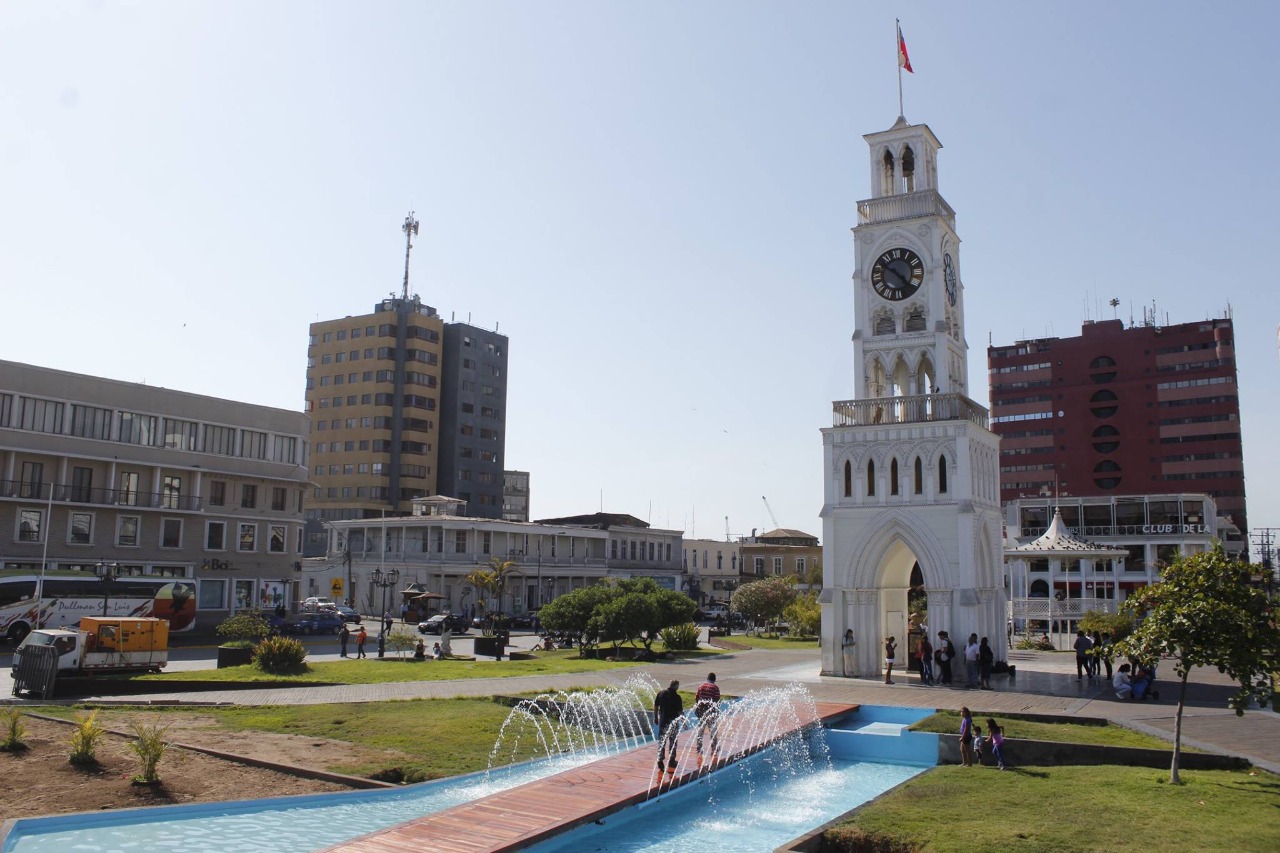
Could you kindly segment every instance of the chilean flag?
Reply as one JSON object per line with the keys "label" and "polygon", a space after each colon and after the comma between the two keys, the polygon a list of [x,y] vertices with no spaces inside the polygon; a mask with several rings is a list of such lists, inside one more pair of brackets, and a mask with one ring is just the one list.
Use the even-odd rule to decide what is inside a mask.
{"label": "chilean flag", "polygon": [[902,35],[900,25],[897,29],[898,43],[898,65],[910,73],[914,73],[909,58],[905,41]]}

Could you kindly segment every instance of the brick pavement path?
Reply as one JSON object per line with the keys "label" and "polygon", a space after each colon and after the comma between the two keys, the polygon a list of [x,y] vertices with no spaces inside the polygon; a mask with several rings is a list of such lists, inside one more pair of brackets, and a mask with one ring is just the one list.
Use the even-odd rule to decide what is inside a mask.
{"label": "brick pavement path", "polygon": [[[751,650],[707,658],[661,663],[630,669],[578,674],[345,686],[155,694],[138,698],[155,703],[220,703],[253,705],[361,702],[419,698],[446,698],[560,690],[619,683],[638,671],[646,672],[663,685],[675,678],[692,690],[713,669],[724,692],[738,695],[759,687],[797,682],[805,685],[820,701],[957,709],[966,704],[977,714],[1034,713],[1103,718],[1166,738],[1172,739],[1177,686],[1171,664],[1166,662],[1160,672],[1161,701],[1136,703],[1116,700],[1105,679],[1076,679],[1071,656],[1059,653],[1015,652],[1009,655],[1017,670],[1016,679],[994,675],[990,691],[921,686],[914,675],[895,673],[895,685],[884,685],[880,676],[853,679],[820,676],[816,651]],[[1280,713],[1255,709],[1238,718],[1225,705],[1232,688],[1217,671],[1200,669],[1191,675],[1184,718],[1184,743],[1207,750],[1241,756],[1273,772],[1280,773]],[[125,697],[103,698],[103,704],[129,702]]]}

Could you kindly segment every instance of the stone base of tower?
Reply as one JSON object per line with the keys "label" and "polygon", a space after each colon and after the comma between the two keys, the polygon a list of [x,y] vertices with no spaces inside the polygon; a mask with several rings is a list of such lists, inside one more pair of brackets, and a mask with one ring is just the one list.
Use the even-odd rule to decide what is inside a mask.
{"label": "stone base of tower", "polygon": [[[963,683],[963,644],[971,633],[987,637],[998,661],[1007,657],[1007,609],[1002,556],[1002,521],[998,501],[998,438],[985,427],[985,411],[966,399],[952,419],[933,420],[946,411],[931,407],[922,421],[889,423],[842,423],[850,404],[836,403],[837,426],[823,430],[826,492],[823,514],[822,672],[829,675],[883,676],[886,639],[897,638],[895,671],[905,670],[916,649],[908,647],[909,600],[922,595],[927,604],[924,623],[935,646],[938,630],[948,631],[960,659],[952,669],[956,682]],[[856,641],[852,654],[846,658],[841,640],[850,628]]]}

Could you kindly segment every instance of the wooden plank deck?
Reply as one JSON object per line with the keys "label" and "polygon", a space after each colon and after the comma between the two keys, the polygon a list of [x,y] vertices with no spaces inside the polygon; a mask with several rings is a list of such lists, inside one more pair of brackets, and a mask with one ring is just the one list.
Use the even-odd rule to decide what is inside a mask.
{"label": "wooden plank deck", "polygon": [[[713,766],[679,768],[673,780],[655,784],[657,744],[651,743],[632,750],[411,821],[328,848],[324,853],[405,853],[429,850],[441,853],[493,853],[520,850],[552,836],[606,816],[697,778]],[[772,742],[761,739],[757,742],[721,743],[721,754],[714,767],[719,768],[758,751]],[[859,707],[853,704],[817,702],[815,719],[799,720],[798,727],[843,716]],[[682,752],[692,731],[680,736]]]}

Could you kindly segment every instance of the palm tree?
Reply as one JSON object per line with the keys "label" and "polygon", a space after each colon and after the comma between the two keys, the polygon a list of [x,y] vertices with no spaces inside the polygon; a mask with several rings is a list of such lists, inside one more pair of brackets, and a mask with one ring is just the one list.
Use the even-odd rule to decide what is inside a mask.
{"label": "palm tree", "polygon": [[490,560],[486,571],[492,578],[492,587],[498,602],[498,609],[502,611],[503,603],[503,598],[507,584],[512,575],[519,573],[520,567],[517,561],[494,556]]}

